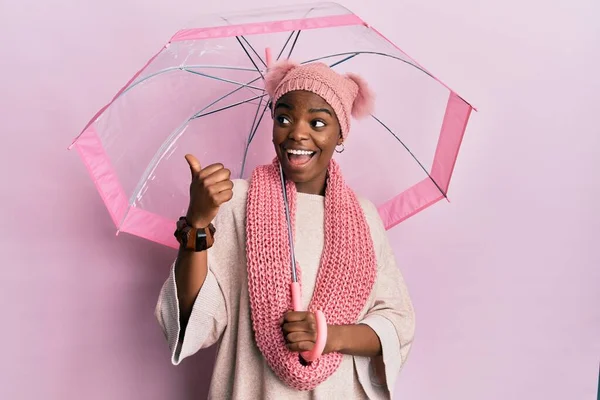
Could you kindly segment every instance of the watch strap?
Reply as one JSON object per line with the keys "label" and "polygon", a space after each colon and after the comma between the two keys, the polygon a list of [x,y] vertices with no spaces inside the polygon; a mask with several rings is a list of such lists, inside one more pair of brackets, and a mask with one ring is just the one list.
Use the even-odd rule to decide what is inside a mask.
{"label": "watch strap", "polygon": [[185,217],[181,217],[177,223],[177,229],[174,234],[174,235],[180,244],[182,249],[197,252],[204,251],[210,248],[214,243],[214,234],[216,230],[212,223],[203,228],[195,228],[189,225]]}

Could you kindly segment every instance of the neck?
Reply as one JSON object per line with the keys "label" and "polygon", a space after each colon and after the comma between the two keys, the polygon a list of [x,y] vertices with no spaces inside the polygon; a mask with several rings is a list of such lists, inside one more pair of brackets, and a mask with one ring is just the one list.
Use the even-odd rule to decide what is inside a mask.
{"label": "neck", "polygon": [[310,181],[306,182],[295,182],[297,192],[301,193],[317,195],[321,195],[321,196],[325,195],[326,181],[327,171],[325,171],[314,179]]}

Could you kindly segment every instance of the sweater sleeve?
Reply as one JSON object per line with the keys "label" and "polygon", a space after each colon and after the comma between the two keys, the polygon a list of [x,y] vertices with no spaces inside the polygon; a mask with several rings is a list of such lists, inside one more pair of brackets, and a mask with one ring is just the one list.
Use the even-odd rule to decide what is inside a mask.
{"label": "sweater sleeve", "polygon": [[407,358],[412,344],[415,328],[415,317],[413,307],[406,284],[398,267],[384,227],[378,215],[372,216],[377,212],[374,206],[369,208],[370,214],[372,235],[377,255],[378,272],[373,295],[373,301],[365,316],[359,323],[370,326],[379,337],[382,349],[382,355],[374,358],[354,357],[355,366],[359,380],[370,399],[388,399],[392,396],[397,378],[401,369]]}
{"label": "sweater sleeve", "polygon": [[248,184],[245,180],[234,180],[234,196],[230,201],[222,205],[213,223],[216,228],[214,245],[207,252],[208,271],[207,276],[194,302],[189,320],[182,339],[181,338],[180,312],[176,282],[174,263],[169,275],[161,290],[155,311],[155,315],[167,340],[171,353],[171,360],[174,365],[178,365],[183,359],[192,355],[201,349],[209,347],[218,342],[223,335],[229,320],[232,316],[229,306],[232,294],[239,292],[239,288],[233,282],[232,274],[238,269],[240,262],[239,252],[241,247],[239,237],[245,226],[244,222],[246,195]]}
{"label": "sweater sleeve", "polygon": [[182,340],[180,340],[181,327],[180,320],[180,311],[175,276],[174,263],[168,277],[161,290],[155,311],[155,315],[167,340],[171,353],[171,360],[174,365],[178,365],[183,359],[194,354],[200,349],[209,347],[217,342],[226,327],[227,315],[224,298],[216,278],[210,269],[203,285],[194,303],[190,317]]}

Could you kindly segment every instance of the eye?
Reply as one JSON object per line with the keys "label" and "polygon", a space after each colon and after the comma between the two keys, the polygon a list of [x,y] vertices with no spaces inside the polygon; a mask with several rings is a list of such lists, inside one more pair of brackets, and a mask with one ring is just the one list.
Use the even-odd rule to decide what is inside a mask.
{"label": "eye", "polygon": [[318,128],[322,128],[326,126],[326,125],[323,121],[319,120],[314,120],[312,123],[313,127]]}
{"label": "eye", "polygon": [[290,121],[287,117],[283,116],[278,116],[276,119],[278,123],[283,124],[281,125],[286,125],[290,123]]}

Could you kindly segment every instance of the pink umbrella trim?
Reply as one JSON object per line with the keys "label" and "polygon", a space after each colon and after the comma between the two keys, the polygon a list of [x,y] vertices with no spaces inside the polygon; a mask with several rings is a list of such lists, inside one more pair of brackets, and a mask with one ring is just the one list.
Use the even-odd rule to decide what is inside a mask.
{"label": "pink umbrella trim", "polygon": [[344,15],[321,17],[297,19],[280,21],[264,22],[214,27],[185,29],[179,31],[172,37],[171,42],[191,40],[223,38],[228,37],[275,33],[299,30],[305,30],[366,24],[359,17],[353,14]]}

